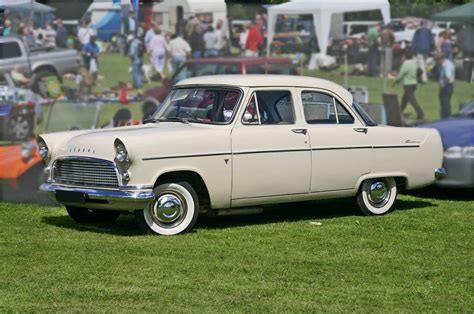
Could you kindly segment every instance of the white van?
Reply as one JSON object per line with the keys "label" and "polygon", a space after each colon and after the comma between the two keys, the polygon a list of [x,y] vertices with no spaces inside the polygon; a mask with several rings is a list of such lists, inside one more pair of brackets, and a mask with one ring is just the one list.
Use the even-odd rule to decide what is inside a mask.
{"label": "white van", "polygon": [[151,22],[157,24],[164,33],[175,33],[176,22],[194,15],[197,18],[205,24],[215,26],[217,20],[221,19],[225,20],[227,14],[227,10],[225,0],[165,0],[162,2],[158,3],[153,6],[153,13]]}

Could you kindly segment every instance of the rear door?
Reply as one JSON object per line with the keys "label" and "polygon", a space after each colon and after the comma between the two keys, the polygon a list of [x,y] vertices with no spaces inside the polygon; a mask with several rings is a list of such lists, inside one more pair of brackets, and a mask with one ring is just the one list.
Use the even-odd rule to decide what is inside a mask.
{"label": "rear door", "polygon": [[311,176],[311,192],[321,192],[347,190],[354,189],[360,177],[366,174],[370,173],[373,161],[373,153],[371,141],[368,133],[369,129],[362,124],[350,109],[346,107],[340,99],[326,91],[307,89],[299,89],[299,96],[303,109],[306,127],[308,131],[311,148],[312,171]]}

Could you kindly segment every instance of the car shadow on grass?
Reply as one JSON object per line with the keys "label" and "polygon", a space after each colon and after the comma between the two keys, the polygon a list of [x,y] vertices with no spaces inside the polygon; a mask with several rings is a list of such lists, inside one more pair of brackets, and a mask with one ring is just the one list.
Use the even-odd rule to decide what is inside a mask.
{"label": "car shadow on grass", "polygon": [[57,227],[83,232],[90,232],[107,234],[111,234],[121,236],[136,236],[145,234],[136,226],[132,215],[121,215],[118,220],[112,223],[98,224],[83,224],[77,223],[71,219],[67,214],[62,216],[48,216],[42,217],[41,222],[50,225]]}
{"label": "car shadow on grass", "polygon": [[[328,200],[299,203],[287,204],[265,207],[263,214],[250,215],[228,216],[212,218],[210,217],[203,217],[198,220],[196,228],[219,229],[239,226],[278,223],[292,222],[309,220],[318,221],[343,217],[362,216],[354,199],[337,199],[335,200]],[[396,206],[396,210],[412,210],[435,206],[438,206],[428,201],[418,200],[397,200]]]}
{"label": "car shadow on grass", "polygon": [[[205,229],[223,229],[242,226],[258,225],[293,222],[309,220],[319,221],[329,219],[334,219],[340,217],[361,216],[354,199],[338,199],[336,200],[329,200],[284,204],[265,207],[264,212],[260,214],[217,217],[200,216],[194,230]],[[91,232],[116,235],[121,236],[139,236],[145,234],[135,223],[132,215],[122,215],[115,223],[105,224],[88,225],[76,223],[68,215],[62,216],[43,216],[41,222],[57,227],[83,232]],[[396,210],[413,210],[437,205],[430,202],[421,200],[397,200]]]}

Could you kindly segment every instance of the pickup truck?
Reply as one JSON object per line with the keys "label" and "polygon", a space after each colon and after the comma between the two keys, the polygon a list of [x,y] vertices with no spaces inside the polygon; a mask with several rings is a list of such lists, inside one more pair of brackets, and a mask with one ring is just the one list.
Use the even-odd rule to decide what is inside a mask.
{"label": "pickup truck", "polygon": [[54,76],[61,78],[65,73],[76,72],[80,66],[80,57],[78,52],[72,49],[63,49],[52,46],[46,46],[35,48],[28,48],[19,37],[0,37],[0,76],[10,72],[16,64],[20,65],[24,74],[32,77],[32,87],[35,91],[36,83],[41,77]]}

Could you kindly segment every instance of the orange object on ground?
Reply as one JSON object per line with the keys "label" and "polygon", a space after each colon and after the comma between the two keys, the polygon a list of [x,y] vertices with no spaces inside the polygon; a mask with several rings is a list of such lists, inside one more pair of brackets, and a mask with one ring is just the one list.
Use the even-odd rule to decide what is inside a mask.
{"label": "orange object on ground", "polygon": [[13,187],[17,187],[17,179],[34,167],[43,162],[38,150],[36,140],[33,140],[25,144],[17,144],[2,146],[0,146],[0,180],[7,180]]}

